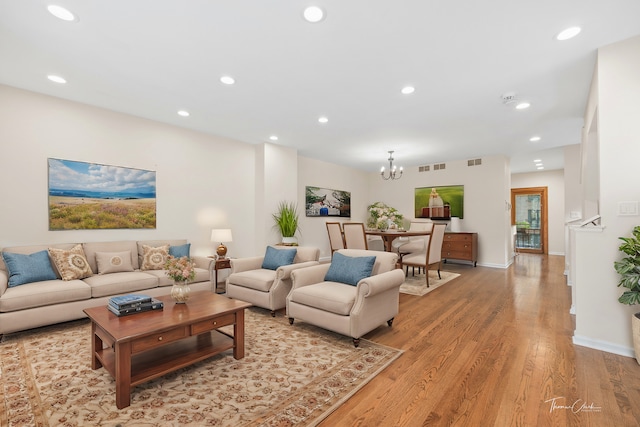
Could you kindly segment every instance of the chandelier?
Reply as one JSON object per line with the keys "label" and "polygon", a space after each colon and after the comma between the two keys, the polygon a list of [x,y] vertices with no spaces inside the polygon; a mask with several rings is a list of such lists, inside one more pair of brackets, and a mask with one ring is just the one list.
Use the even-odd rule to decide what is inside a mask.
{"label": "chandelier", "polygon": [[398,170],[393,164],[394,159],[392,155],[394,151],[388,151],[389,155],[389,173],[385,176],[385,167],[383,166],[380,173],[382,178],[385,180],[389,180],[389,179],[393,180],[400,179],[403,173],[403,169],[401,166]]}

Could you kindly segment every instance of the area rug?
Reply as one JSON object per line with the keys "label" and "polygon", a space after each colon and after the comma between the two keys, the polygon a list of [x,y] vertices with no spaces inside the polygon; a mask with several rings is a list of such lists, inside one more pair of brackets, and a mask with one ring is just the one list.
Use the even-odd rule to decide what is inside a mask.
{"label": "area rug", "polygon": [[429,287],[427,287],[425,274],[419,274],[411,275],[411,270],[409,270],[409,275],[405,278],[405,282],[400,286],[400,292],[402,293],[419,296],[427,294],[460,276],[460,274],[441,270],[441,279],[439,279],[437,271],[433,270],[428,270],[429,278]]}
{"label": "area rug", "polygon": [[245,358],[236,361],[230,351],[133,388],[131,395],[131,406],[118,410],[115,405],[115,382],[104,368],[93,371],[90,367],[90,322],[85,319],[5,336],[0,349],[0,426],[170,426],[175,425],[216,426],[315,426],[398,357],[402,352],[362,339],[359,348],[354,347],[351,338],[323,330],[299,321],[292,325],[282,315],[273,319],[266,310],[252,308],[247,310],[245,318]]}

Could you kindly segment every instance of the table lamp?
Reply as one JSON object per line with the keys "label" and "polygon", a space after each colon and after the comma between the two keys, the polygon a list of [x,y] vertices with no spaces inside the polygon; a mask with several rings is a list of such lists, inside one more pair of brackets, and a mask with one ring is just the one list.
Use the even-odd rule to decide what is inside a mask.
{"label": "table lamp", "polygon": [[211,238],[211,242],[218,242],[221,244],[217,248],[216,252],[219,258],[226,258],[227,248],[223,243],[226,242],[232,242],[232,233],[230,229],[212,229]]}

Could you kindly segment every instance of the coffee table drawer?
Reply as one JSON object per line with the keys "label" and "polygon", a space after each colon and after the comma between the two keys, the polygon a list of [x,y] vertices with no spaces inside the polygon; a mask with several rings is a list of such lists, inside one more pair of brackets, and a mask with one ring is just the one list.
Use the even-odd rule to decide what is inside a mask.
{"label": "coffee table drawer", "polygon": [[179,340],[188,336],[186,328],[182,327],[147,336],[136,340],[132,342],[132,353],[136,353],[159,347],[168,343]]}
{"label": "coffee table drawer", "polygon": [[231,325],[235,323],[235,314],[229,314],[222,316],[216,318],[203,321],[191,325],[191,334],[194,335],[213,330],[224,326]]}

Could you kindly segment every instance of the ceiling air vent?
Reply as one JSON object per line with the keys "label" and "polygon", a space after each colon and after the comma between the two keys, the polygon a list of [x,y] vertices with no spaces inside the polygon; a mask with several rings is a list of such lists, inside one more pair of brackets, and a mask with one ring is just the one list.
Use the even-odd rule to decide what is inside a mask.
{"label": "ceiling air vent", "polygon": [[419,172],[429,172],[430,170],[430,166],[428,165],[424,165],[426,166],[419,166]]}
{"label": "ceiling air vent", "polygon": [[471,159],[473,160],[468,160],[468,164],[469,168],[471,166],[480,165],[482,164],[482,160],[480,159]]}
{"label": "ceiling air vent", "polygon": [[440,164],[435,164],[434,166],[434,170],[444,170],[446,166],[445,162]]}

